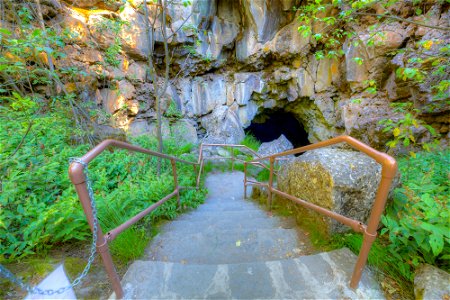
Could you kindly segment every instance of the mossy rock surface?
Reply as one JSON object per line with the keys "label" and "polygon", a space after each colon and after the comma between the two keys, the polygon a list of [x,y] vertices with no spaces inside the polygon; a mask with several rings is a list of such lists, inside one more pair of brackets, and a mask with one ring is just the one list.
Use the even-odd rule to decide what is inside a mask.
{"label": "mossy rock surface", "polygon": [[[381,166],[365,154],[353,151],[330,148],[310,151],[282,166],[278,176],[278,188],[282,191],[350,218],[366,223],[370,213],[381,177]],[[325,232],[330,233],[341,233],[349,230],[350,228],[335,221],[314,213],[308,213],[308,218],[321,225],[325,225]]]}

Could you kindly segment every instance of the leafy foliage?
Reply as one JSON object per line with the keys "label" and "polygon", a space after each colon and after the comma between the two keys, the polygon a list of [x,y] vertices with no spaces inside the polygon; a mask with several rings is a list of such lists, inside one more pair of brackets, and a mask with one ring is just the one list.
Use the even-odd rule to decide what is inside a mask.
{"label": "leafy foliage", "polygon": [[[2,260],[12,260],[31,254],[48,250],[58,243],[89,239],[91,235],[78,199],[67,174],[68,162],[69,157],[79,157],[88,151],[89,145],[73,146],[71,142],[73,134],[69,120],[61,113],[64,109],[64,104],[56,102],[51,113],[35,115],[33,129],[26,140],[21,140],[28,123],[19,121],[36,110],[36,104],[27,98],[15,102],[14,110],[10,105],[0,107],[7,119],[0,122],[0,138],[3,142],[0,151],[2,179],[2,193],[0,197],[0,232]],[[94,183],[100,222],[105,231],[111,229],[163,197],[173,190],[173,181],[170,162],[163,161],[161,177],[157,178],[155,170],[156,159],[119,150],[109,153],[104,153],[90,164],[91,178]],[[124,260],[134,258],[145,246],[145,240],[143,233],[149,221],[161,218],[174,218],[177,214],[176,201],[172,200],[161,207],[145,221],[134,227],[113,243],[111,250]],[[178,164],[177,169],[180,186],[195,186],[195,175],[191,166]],[[182,191],[181,202],[183,207],[195,207],[204,200],[204,192]],[[167,153],[194,160],[188,153],[192,146],[179,147],[176,141],[167,141]],[[155,149],[157,142],[142,136],[134,142],[147,148]],[[135,251],[130,251],[130,245],[135,245]]]}
{"label": "leafy foliage", "polygon": [[[419,90],[423,90],[425,86],[429,86],[429,93],[433,96],[424,103],[418,103],[414,100],[408,100],[404,103],[392,103],[393,112],[398,113],[398,118],[390,118],[381,120],[380,124],[385,127],[384,132],[392,133],[392,138],[387,144],[389,148],[419,146],[428,151],[436,147],[439,136],[432,127],[421,118],[423,114],[439,112],[443,107],[450,105],[449,73],[450,69],[450,48],[443,38],[430,38],[417,41],[414,46],[394,50],[386,55],[392,55],[403,54],[407,59],[406,63],[395,71],[396,77],[412,88],[420,86]],[[385,43],[386,35],[381,28],[382,25],[392,21],[401,21],[427,27],[427,24],[422,24],[395,14],[395,6],[403,2],[398,0],[355,0],[347,1],[335,0],[331,1],[315,0],[310,0],[298,7],[299,32],[305,37],[311,37],[315,44],[315,58],[319,60],[325,58],[338,59],[344,56],[346,47],[355,47],[363,48],[362,53]],[[375,95],[381,83],[371,79],[363,82],[367,95]],[[417,16],[424,14],[424,10],[427,5],[426,1],[417,0],[410,3]],[[363,38],[360,34],[360,25],[366,26],[367,18],[374,18]],[[359,65],[365,64],[364,57],[352,57],[353,62]],[[431,26],[434,30],[449,31],[448,27]],[[419,133],[427,132],[428,136],[423,139],[419,139]],[[354,99],[352,103],[358,103],[361,99]]]}
{"label": "leafy foliage", "polygon": [[[74,66],[67,66],[63,63],[67,58],[64,47],[73,42],[75,36],[67,29],[57,30],[53,28],[45,28],[36,27],[39,17],[35,16],[29,4],[21,4],[17,14],[12,14],[15,18],[8,26],[0,29],[0,42],[2,46],[0,50],[0,101],[2,105],[7,105],[14,110],[22,110],[21,121],[30,123],[30,129],[33,124],[34,115],[50,112],[61,104],[62,113],[73,122],[76,128],[75,135],[81,140],[92,142],[93,140],[90,130],[90,125],[94,118],[86,113],[84,105],[75,101],[78,88],[76,82],[82,82],[87,74],[84,70]],[[24,114],[26,107],[18,107],[33,104],[36,110],[28,111],[28,115]],[[6,7],[10,6],[11,12],[17,8],[16,3],[5,1]],[[71,113],[63,107],[70,106]]]}
{"label": "leafy foliage", "polygon": [[420,263],[438,264],[448,269],[450,257],[450,234],[449,230],[450,224],[450,202],[448,196],[450,192],[449,180],[450,150],[441,152],[427,153],[420,153],[414,158],[405,159],[400,162],[400,169],[403,176],[403,186],[395,191],[394,202],[389,206],[385,215],[381,220],[386,227],[381,231],[388,236],[391,243],[388,248],[393,256],[408,263],[410,267],[415,267]]}

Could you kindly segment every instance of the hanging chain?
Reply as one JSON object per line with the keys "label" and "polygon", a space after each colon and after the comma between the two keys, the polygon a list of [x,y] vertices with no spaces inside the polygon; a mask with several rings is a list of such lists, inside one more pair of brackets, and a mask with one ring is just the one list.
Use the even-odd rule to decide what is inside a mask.
{"label": "hanging chain", "polygon": [[94,199],[94,195],[91,182],[88,175],[88,165],[80,158],[70,158],[68,163],[79,163],[84,167],[83,172],[85,176],[93,217],[93,237],[90,249],[90,253],[87,264],[84,269],[80,274],[70,285],[56,289],[42,289],[37,287],[33,287],[23,282],[20,278],[16,277],[13,273],[0,264],[0,276],[5,278],[18,285],[22,289],[32,294],[47,295],[61,294],[70,289],[76,286],[81,283],[82,279],[86,277],[94,261],[96,254],[97,250],[96,246],[97,236],[98,223],[97,218],[97,211]]}

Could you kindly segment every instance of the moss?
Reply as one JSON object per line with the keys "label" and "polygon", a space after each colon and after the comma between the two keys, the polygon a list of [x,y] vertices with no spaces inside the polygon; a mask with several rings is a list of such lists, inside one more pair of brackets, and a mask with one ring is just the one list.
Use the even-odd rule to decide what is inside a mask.
{"label": "moss", "polygon": [[[332,209],[332,191],[334,183],[331,174],[320,164],[317,163],[297,162],[290,165],[284,173],[279,174],[278,179],[279,189],[296,197],[317,205],[330,210]],[[277,201],[281,202],[287,207],[291,207],[297,220],[297,223],[302,227],[318,233],[319,236],[328,236],[331,222],[329,218],[293,202],[277,196]]]}
{"label": "moss", "polygon": [[38,282],[55,269],[55,260],[50,259],[46,258],[34,258],[32,259],[28,259],[24,261],[17,266],[21,270],[16,274],[21,277],[22,277],[25,282],[30,281],[33,283],[37,283]]}
{"label": "moss", "polygon": [[82,272],[87,262],[86,260],[80,258],[72,257],[67,257],[64,261],[64,268],[69,278],[73,280],[74,279]]}
{"label": "moss", "polygon": [[314,246],[319,248],[322,250],[331,250],[339,247],[330,244],[330,236],[328,232],[328,228],[329,222],[325,217],[309,209],[305,208],[298,204],[294,203],[290,200],[282,198],[283,197],[276,196],[273,201],[273,205],[277,214],[287,212],[294,217],[298,226],[308,232],[310,239]]}

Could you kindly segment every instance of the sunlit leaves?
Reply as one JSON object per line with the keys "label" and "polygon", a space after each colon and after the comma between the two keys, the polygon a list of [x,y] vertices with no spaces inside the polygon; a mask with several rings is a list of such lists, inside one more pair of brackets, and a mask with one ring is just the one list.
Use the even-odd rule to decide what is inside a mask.
{"label": "sunlit leaves", "polygon": [[398,77],[405,81],[408,80],[415,80],[419,82],[423,81],[425,77],[426,73],[426,72],[417,68],[411,68],[405,67],[407,68],[398,68],[396,72],[397,77]]}
{"label": "sunlit leaves", "polygon": [[362,65],[364,61],[363,60],[362,58],[358,57],[354,57],[353,59],[358,65]]}

